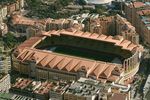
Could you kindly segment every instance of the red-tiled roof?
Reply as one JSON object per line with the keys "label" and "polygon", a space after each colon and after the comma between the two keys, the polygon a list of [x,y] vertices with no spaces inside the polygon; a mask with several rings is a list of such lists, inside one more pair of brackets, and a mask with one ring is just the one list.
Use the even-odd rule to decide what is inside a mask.
{"label": "red-tiled roof", "polygon": [[[119,78],[121,73],[122,73],[123,69],[122,70],[122,65],[118,64],[110,63],[99,61],[92,60],[86,59],[81,58],[72,56],[64,55],[43,50],[39,50],[35,48],[34,47],[39,43],[48,36],[50,36],[57,35],[58,37],[62,35],[66,35],[71,36],[83,38],[95,40],[102,41],[114,44],[116,46],[122,47],[122,49],[128,50],[132,52],[134,52],[141,49],[142,48],[138,45],[130,42],[131,41],[125,40],[121,37],[117,38],[115,38],[111,36],[107,36],[102,34],[98,34],[86,32],[77,31],[77,30],[72,29],[70,30],[62,30],[54,31],[44,32],[40,35],[35,37],[33,37],[26,41],[17,48],[17,49],[19,52],[18,57],[17,57],[20,61],[24,62],[25,61],[35,61],[37,65],[40,65],[42,69],[43,68],[46,68],[62,70],[70,72],[76,72],[80,70],[85,70],[86,74],[87,77],[91,75],[94,75],[97,79],[98,80],[102,80],[100,81],[106,82],[107,80],[111,81],[115,81]],[[114,72],[115,74],[115,75],[113,74]]]}
{"label": "red-tiled roof", "polygon": [[137,49],[142,48],[140,46],[129,41],[122,38],[124,37],[120,36],[119,37],[118,39],[117,39],[111,36],[107,36],[103,34],[98,34],[86,32],[85,33],[81,31],[78,31],[74,29],[75,30],[63,30],[55,31],[55,30],[47,32],[43,32],[42,35],[37,35],[39,36],[32,37],[28,40],[27,40],[19,46],[18,47],[17,49],[20,51],[21,51],[26,47],[30,47],[34,48],[35,44],[36,45],[47,36],[58,35],[56,36],[66,35],[78,37],[83,38],[95,40],[102,41],[110,43],[112,43],[116,46],[122,47],[122,49],[131,51],[131,52],[136,50],[134,49]]}
{"label": "red-tiled roof", "polygon": [[20,45],[17,47],[17,49],[19,52],[24,51],[22,50],[26,47],[33,47],[37,44],[43,39],[45,38],[45,37],[41,35],[36,35],[38,36],[32,37],[24,42]]}
{"label": "red-tiled roof", "polygon": [[143,10],[137,11],[137,15],[138,14],[142,16],[145,15],[150,15],[150,10],[148,9]]}
{"label": "red-tiled roof", "polygon": [[[21,52],[17,58],[22,61],[30,61],[31,59],[35,61],[37,65],[39,65],[43,68],[48,68],[62,70],[70,72],[76,72],[82,69],[84,69],[87,73],[87,78],[89,75],[93,75],[97,77],[98,80],[103,74],[106,75],[105,79],[112,77],[112,71],[116,70],[115,69],[115,68],[120,69],[117,72],[119,76],[123,70],[121,66],[122,65],[112,63],[108,63],[99,61],[92,60],[76,57],[68,56],[51,52],[47,51],[37,50],[38,49],[25,48],[22,53]],[[117,76],[112,80],[115,81],[120,77],[118,76]]]}
{"label": "red-tiled roof", "polygon": [[81,31],[76,31],[78,30],[73,31],[61,30],[59,31],[55,31],[43,32],[42,34],[46,36],[57,35],[59,36],[64,35],[68,35],[77,37],[90,39],[95,40],[102,41],[110,43],[112,43],[117,46],[122,47],[122,49],[128,50],[131,51],[135,48],[136,48],[140,47],[136,44],[132,43],[128,40],[124,40],[123,37],[120,39],[115,39],[115,38],[111,36],[107,36],[103,34],[98,34],[86,32],[85,33]]}
{"label": "red-tiled roof", "polygon": [[142,2],[134,2],[130,4],[129,7],[132,8],[136,8],[143,7],[145,4]]}
{"label": "red-tiled roof", "polygon": [[20,25],[24,25],[33,26],[37,24],[39,25],[43,24],[41,25],[52,24],[66,24],[70,23],[71,20],[69,19],[57,19],[57,20],[49,18],[45,19],[33,19],[29,18],[19,15],[13,15],[12,18],[12,24],[16,25],[16,24]]}
{"label": "red-tiled roof", "polygon": [[117,93],[113,94],[113,96],[108,100],[126,100],[127,96],[126,94]]}

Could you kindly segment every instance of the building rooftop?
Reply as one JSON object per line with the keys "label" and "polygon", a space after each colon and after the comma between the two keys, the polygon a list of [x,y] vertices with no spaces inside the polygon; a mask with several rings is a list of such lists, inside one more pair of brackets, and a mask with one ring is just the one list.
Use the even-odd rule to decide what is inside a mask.
{"label": "building rooftop", "polygon": [[69,29],[67,30],[51,31],[47,32],[43,32],[42,35],[33,37],[26,41],[17,48],[19,49],[23,49],[25,47],[31,47],[33,48],[37,42],[43,40],[44,38],[49,36],[50,37],[54,35],[58,36],[65,35],[77,37],[89,39],[94,40],[106,42],[111,43],[122,48],[122,49],[127,50],[133,52],[137,49],[141,48],[140,46],[129,41],[122,38],[124,37],[120,36],[118,37],[120,38],[116,38],[112,36],[107,36],[103,34],[98,34],[86,32],[79,31],[75,29]]}
{"label": "building rooftop", "polygon": [[150,10],[146,10],[148,9],[144,10],[141,10],[136,13],[140,15],[138,16],[140,16],[142,21],[148,29],[149,31],[150,29]]}
{"label": "building rooftop", "polygon": [[18,52],[22,52],[24,48],[28,47],[33,48],[35,47],[33,46],[37,46],[35,45],[42,41],[45,37],[41,36],[43,35],[38,35],[33,37],[32,37],[29,39],[25,41],[25,42],[18,46],[17,50]]}
{"label": "building rooftop", "polygon": [[53,31],[45,32],[41,33],[46,36],[50,36],[55,35],[59,36],[64,35],[73,36],[83,38],[94,40],[101,41],[109,43],[112,43],[117,46],[122,47],[122,49],[127,50],[132,52],[133,51],[136,49],[140,48],[139,47],[138,45],[133,43],[130,41],[123,39],[123,37],[120,39],[116,39],[115,37],[111,36],[107,36],[103,34],[98,34],[87,32],[85,32],[79,31],[75,29],[71,30],[70,29],[66,30]]}
{"label": "building rooftop", "polygon": [[53,19],[49,18],[45,19],[33,19],[25,17],[20,15],[15,14],[13,15],[12,16],[12,24],[15,25],[29,25],[30,26],[39,25],[54,24],[63,24],[70,23],[71,19]]}
{"label": "building rooftop", "polygon": [[145,94],[146,93],[150,90],[150,74],[147,79],[143,89]]}
{"label": "building rooftop", "polygon": [[48,94],[50,90],[53,91],[57,92],[58,93],[63,93],[70,83],[69,82],[61,81],[52,81],[54,82],[50,81],[47,81],[43,82],[39,81],[35,81],[31,79],[19,78],[17,80],[16,78],[16,83],[12,85],[12,89],[16,89],[23,90],[34,93],[39,94],[43,94],[41,95],[46,94]]}
{"label": "building rooftop", "polygon": [[126,94],[118,93],[114,93],[113,95],[112,93],[112,98],[111,96],[109,100],[127,100],[126,97],[127,99],[127,95]]}
{"label": "building rooftop", "polygon": [[146,5],[142,2],[131,2],[133,3],[129,2],[131,3],[127,3],[130,8],[139,8],[144,6]]}
{"label": "building rooftop", "polygon": [[36,100],[32,98],[19,95],[10,93],[0,93],[0,100]]}
{"label": "building rooftop", "polygon": [[14,24],[28,25],[32,26],[38,24],[42,24],[46,23],[46,20],[40,20],[28,18],[20,15],[15,14],[15,15],[12,16],[12,24],[16,25]]}
{"label": "building rooftop", "polygon": [[68,94],[72,94],[80,96],[89,97],[89,96],[93,96],[101,92],[105,92],[104,91],[107,86],[105,86],[98,84],[100,82],[90,79],[82,78],[81,77],[78,81],[72,84],[71,85],[66,92]]}

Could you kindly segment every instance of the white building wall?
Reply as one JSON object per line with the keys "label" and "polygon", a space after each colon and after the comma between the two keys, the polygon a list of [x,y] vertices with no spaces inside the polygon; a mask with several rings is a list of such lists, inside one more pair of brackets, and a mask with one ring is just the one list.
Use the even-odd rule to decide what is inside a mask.
{"label": "white building wall", "polygon": [[3,19],[6,18],[7,14],[7,6],[4,6],[2,9],[2,17]]}
{"label": "white building wall", "polygon": [[8,73],[7,75],[3,77],[0,81],[0,91],[1,93],[5,92],[9,92],[10,86],[11,88],[10,81],[10,75]]}

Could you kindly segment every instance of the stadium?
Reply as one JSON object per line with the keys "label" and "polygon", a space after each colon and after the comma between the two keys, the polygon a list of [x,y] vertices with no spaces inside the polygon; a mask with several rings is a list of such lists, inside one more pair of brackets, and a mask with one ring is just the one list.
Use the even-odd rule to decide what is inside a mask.
{"label": "stadium", "polygon": [[99,81],[103,83],[110,82],[114,82],[124,84],[130,80],[138,71],[142,53],[143,49],[141,45],[135,44],[128,40],[126,40],[121,36],[107,36],[103,34],[98,34],[79,31],[71,28],[69,29],[63,30],[43,32],[27,40],[19,46],[17,47],[12,56],[13,58],[13,70],[19,72],[19,73],[28,75],[30,77],[34,77],[38,79],[55,80],[76,80],[82,77],[86,77],[94,79]]}

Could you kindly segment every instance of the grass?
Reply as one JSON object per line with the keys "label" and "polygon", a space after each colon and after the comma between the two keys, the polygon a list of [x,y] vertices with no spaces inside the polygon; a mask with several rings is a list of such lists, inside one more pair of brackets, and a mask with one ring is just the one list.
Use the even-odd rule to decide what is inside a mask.
{"label": "grass", "polygon": [[[107,62],[111,62],[113,59],[117,57],[118,58],[122,58],[117,55],[107,53],[103,52],[94,51],[86,49],[83,49],[74,47],[70,47],[64,46],[66,47],[62,46],[57,46],[57,47],[53,52],[64,54],[74,56],[85,58],[95,60],[103,61]],[[49,50],[53,47],[51,47],[47,50]]]}
{"label": "grass", "polygon": [[0,93],[0,100],[10,100],[13,96],[13,94],[5,93]]}

